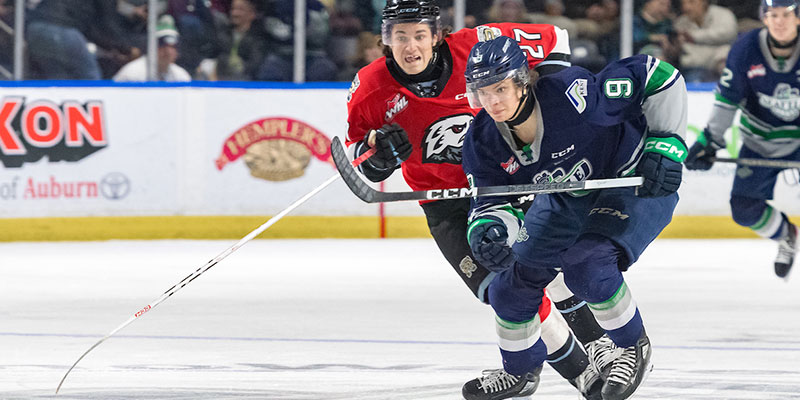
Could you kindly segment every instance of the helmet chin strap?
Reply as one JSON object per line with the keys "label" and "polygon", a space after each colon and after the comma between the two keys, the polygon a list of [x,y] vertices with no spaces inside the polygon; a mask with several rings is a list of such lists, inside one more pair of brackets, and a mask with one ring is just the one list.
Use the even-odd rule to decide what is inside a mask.
{"label": "helmet chin strap", "polygon": [[523,93],[520,99],[518,106],[513,115],[506,123],[512,127],[520,124],[526,121],[530,116],[533,110],[535,103],[535,98],[532,94],[532,88],[527,84],[523,89]]}

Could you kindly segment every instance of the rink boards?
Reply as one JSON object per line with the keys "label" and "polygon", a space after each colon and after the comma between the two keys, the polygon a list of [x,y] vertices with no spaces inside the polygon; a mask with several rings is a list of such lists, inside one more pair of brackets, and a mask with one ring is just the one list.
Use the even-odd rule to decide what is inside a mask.
{"label": "rink boards", "polygon": [[[338,84],[215,87],[155,84],[114,87],[92,84],[70,87],[27,86],[23,85],[5,88],[0,107],[0,162],[0,227],[11,234],[1,240],[11,240],[21,235],[33,238],[85,237],[90,238],[226,238],[244,235],[335,174],[329,152],[330,137],[345,133],[347,91]],[[341,182],[335,182],[265,234],[277,237],[376,237],[383,221],[387,237],[418,237],[428,235],[421,209],[413,202],[371,206],[357,200]],[[666,233],[673,237],[752,237],[729,220],[728,196],[735,166],[717,165],[709,172],[686,172],[675,222]],[[706,122],[714,95],[709,91],[689,91],[689,143]],[[776,190],[777,206],[792,215],[800,215],[798,175],[793,170],[781,176]],[[408,190],[398,172],[387,181],[384,190]],[[739,143],[736,129],[727,132],[731,143]],[[736,146],[731,144],[730,155],[735,156]]]}

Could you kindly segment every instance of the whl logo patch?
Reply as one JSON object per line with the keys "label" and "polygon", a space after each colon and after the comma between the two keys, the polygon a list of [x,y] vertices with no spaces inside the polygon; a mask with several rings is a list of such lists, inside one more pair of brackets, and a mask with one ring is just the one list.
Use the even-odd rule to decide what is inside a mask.
{"label": "whl logo patch", "polygon": [[514,156],[511,156],[507,162],[501,163],[501,167],[510,175],[512,175],[519,170],[520,166]]}
{"label": "whl logo patch", "polygon": [[387,102],[387,106],[388,110],[386,111],[385,118],[386,121],[389,122],[399,113],[405,109],[409,104],[407,99],[405,96],[397,93],[393,99]]}
{"label": "whl logo patch", "polygon": [[76,101],[65,101],[60,105],[48,100],[39,100],[26,103],[23,97],[5,97],[0,104],[0,160],[6,168],[20,168],[25,163],[37,162],[47,155],[49,162],[67,161],[76,162],[107,146],[108,142],[104,105],[99,101],[92,101],[82,104]]}

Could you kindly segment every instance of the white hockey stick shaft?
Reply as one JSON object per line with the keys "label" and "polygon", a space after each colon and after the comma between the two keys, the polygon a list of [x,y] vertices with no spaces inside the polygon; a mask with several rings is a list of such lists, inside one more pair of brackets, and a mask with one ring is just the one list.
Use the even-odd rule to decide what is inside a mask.
{"label": "white hockey stick shaft", "polygon": [[154,308],[199,276],[277,222],[286,215],[335,181],[341,177],[338,173],[320,185],[271,218],[266,222],[254,230],[201,267],[186,277],[178,283],[169,289],[157,299],[144,307],[92,346],[75,361],[60,381],[55,393],[57,394],[69,374],[80,361],[90,352],[99,345],[138,318]]}

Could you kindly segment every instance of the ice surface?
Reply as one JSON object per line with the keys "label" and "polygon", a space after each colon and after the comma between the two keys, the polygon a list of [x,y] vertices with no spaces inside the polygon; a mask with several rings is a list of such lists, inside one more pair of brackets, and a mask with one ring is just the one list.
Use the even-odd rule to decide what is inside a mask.
{"label": "ice surface", "polygon": [[[255,240],[245,246],[91,352],[71,373],[58,396],[52,394],[64,373],[84,350],[235,241],[131,241],[0,244],[0,399],[459,399],[461,385],[484,369],[500,367],[491,309],[474,300],[429,239],[413,240]],[[800,277],[785,283],[771,273],[776,244],[763,240],[657,240],[625,276],[642,312],[653,346],[655,368],[635,399],[800,399]],[[577,399],[577,392],[548,366],[534,399]]]}

